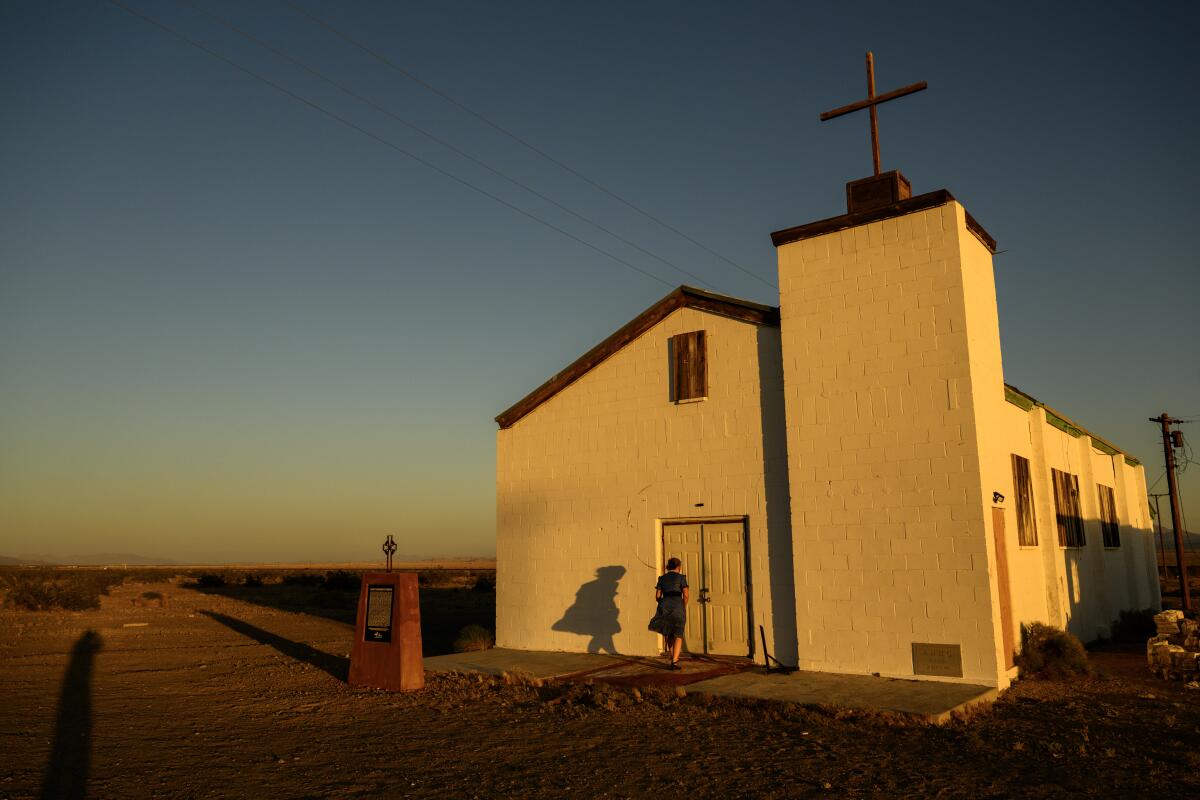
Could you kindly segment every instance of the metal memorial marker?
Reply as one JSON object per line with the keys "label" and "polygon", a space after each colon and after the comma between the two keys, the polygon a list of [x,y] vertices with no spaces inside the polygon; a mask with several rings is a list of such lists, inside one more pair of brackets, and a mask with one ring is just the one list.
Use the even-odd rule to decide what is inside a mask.
{"label": "metal memorial marker", "polygon": [[947,677],[962,677],[961,647],[956,644],[915,643],[911,644],[913,669],[914,674]]}
{"label": "metal memorial marker", "polygon": [[383,546],[388,571],[365,573],[362,578],[348,680],[349,684],[393,691],[413,691],[424,687],[418,580],[414,572],[391,572],[392,558],[397,548],[393,536],[388,536]]}
{"label": "metal memorial marker", "polygon": [[392,630],[394,587],[390,585],[376,585],[368,585],[367,594],[367,604],[364,636],[367,642],[390,642],[392,638]]}
{"label": "metal memorial marker", "polygon": [[397,549],[397,546],[392,535],[389,534],[386,538],[384,543],[382,549],[386,557],[386,571],[391,572],[393,568],[393,556]]}

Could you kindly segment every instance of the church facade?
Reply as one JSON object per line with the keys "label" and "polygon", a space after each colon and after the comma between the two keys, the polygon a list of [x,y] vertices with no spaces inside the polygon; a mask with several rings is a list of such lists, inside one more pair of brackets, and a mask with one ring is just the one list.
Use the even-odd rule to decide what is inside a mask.
{"label": "church facade", "polygon": [[1122,610],[1160,606],[1143,468],[1134,458],[1004,381],[992,261],[995,243],[948,191],[911,196],[905,179],[894,172],[848,186],[848,213],[772,234],[778,252],[779,307],[768,307],[681,286],[497,418],[497,643],[500,647],[654,655],[662,651],[660,638],[645,628],[653,609],[653,585],[667,557],[680,557],[693,588],[686,645],[689,652],[777,660],[807,669],[1007,686],[1022,624],[1039,621],[1067,628],[1087,641],[1104,634]]}

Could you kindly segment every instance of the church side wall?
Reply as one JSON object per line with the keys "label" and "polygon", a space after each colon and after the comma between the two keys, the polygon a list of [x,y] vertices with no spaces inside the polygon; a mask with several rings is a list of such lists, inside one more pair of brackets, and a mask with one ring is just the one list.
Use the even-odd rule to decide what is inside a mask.
{"label": "church side wall", "polygon": [[969,236],[960,205],[951,204],[783,245],[778,249],[797,601],[800,666],[810,669],[913,677],[913,643],[959,645],[964,682],[1007,685],[997,669],[997,643],[980,463],[968,338],[970,305],[963,284],[962,244]]}
{"label": "church side wall", "polygon": [[[1111,622],[1124,610],[1150,607],[1158,604],[1157,578],[1152,571],[1153,550],[1145,513],[1137,499],[1139,482],[1144,486],[1143,468],[1127,464],[1121,453],[1111,455],[1094,447],[1090,435],[1075,436],[1048,423],[1046,413],[1040,406],[1027,412],[1007,401],[1002,377],[998,319],[990,253],[960,227],[961,244],[972,393],[980,453],[980,483],[992,586],[999,671],[1004,671],[1004,659],[992,509],[1002,509],[1012,609],[1013,640],[1019,649],[1020,625],[1038,621],[1065,627],[1085,641],[1109,635]],[[1077,475],[1086,544],[1079,549],[1058,546],[1051,467]],[[1029,459],[1038,531],[1037,546],[1020,545],[1011,460],[1012,453]],[[1113,489],[1121,535],[1119,547],[1104,547],[1098,489],[1100,485]]]}
{"label": "church side wall", "polygon": [[[1047,622],[1066,629],[1085,641],[1111,635],[1111,624],[1123,610],[1158,608],[1161,604],[1155,561],[1155,541],[1146,503],[1144,470],[1141,465],[1129,465],[1122,454],[1111,455],[1095,448],[1089,435],[1074,436],[1048,423],[1045,409],[1035,408],[1028,412],[1031,426],[1039,428],[1045,445],[1040,459],[1031,463],[1033,490],[1037,497],[1039,548],[1047,557],[1044,581],[1050,601],[1046,616],[1023,620]],[[1070,548],[1059,546],[1051,469],[1076,475],[1079,483],[1079,503],[1084,525],[1085,546]],[[1118,547],[1105,547],[1102,533],[1098,489],[1100,485],[1113,489],[1121,539]]]}
{"label": "church side wall", "polygon": [[[497,436],[497,645],[522,649],[657,655],[660,639],[645,628],[654,609],[653,588],[666,554],[661,553],[661,522],[668,519],[747,516],[755,659],[762,661],[756,626],[763,624],[773,653],[788,664],[795,661],[795,637],[778,330],[686,308],[673,314]],[[677,404],[669,400],[668,339],[674,334],[705,329],[708,349],[708,399]]]}
{"label": "church side wall", "polygon": [[[1123,610],[1157,608],[1161,605],[1154,559],[1155,542],[1145,499],[1144,469],[1139,465],[1129,465],[1122,454],[1110,455],[1092,446],[1089,435],[1073,436],[1048,423],[1043,408],[1024,409],[1008,402],[992,425],[994,432],[983,460],[993,463],[997,489],[1005,496],[1006,539],[1013,607],[1014,641],[1019,642],[1019,625],[1040,622],[1068,629],[1085,641],[1110,634],[1110,625]],[[1078,476],[1086,543],[1082,548],[1059,547],[1051,468]],[[1016,493],[1011,470],[1012,453],[1029,459],[1037,544],[1021,545],[1016,514]],[[1120,547],[1104,548],[1099,513],[1098,484],[1113,488],[1120,529]]]}

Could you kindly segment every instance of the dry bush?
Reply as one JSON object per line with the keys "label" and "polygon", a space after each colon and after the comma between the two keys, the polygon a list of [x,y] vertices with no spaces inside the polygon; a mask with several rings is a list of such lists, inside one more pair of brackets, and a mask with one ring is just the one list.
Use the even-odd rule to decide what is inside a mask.
{"label": "dry bush", "polygon": [[156,583],[169,581],[179,574],[178,570],[172,567],[139,567],[122,570],[124,584],[135,584]]}
{"label": "dry bush", "polygon": [[166,598],[163,593],[156,591],[147,591],[142,593],[131,601],[135,607],[150,607],[155,606],[162,608],[166,608]]}
{"label": "dry bush", "polygon": [[2,580],[5,591],[5,606],[32,611],[41,611],[57,609],[79,611],[99,608],[101,595],[107,595],[113,586],[121,584],[125,577],[123,573],[108,571],[91,570],[69,571],[48,569],[4,573]]}
{"label": "dry bush", "polygon": [[313,572],[300,572],[298,573],[289,573],[282,576],[281,583],[290,586],[308,586],[313,587],[322,585],[325,579],[321,574]]}
{"label": "dry bush", "polygon": [[480,592],[495,592],[494,570],[470,570],[447,568],[425,568],[417,571],[418,583],[422,588],[454,589],[473,589]]}
{"label": "dry bush", "polygon": [[479,625],[472,624],[463,627],[453,645],[454,652],[469,652],[486,650],[494,647],[494,638],[491,631]]}
{"label": "dry bush", "polygon": [[361,576],[359,573],[346,570],[335,570],[326,573],[322,587],[324,589],[334,591],[359,591],[361,583]]}
{"label": "dry bush", "polygon": [[426,569],[417,571],[418,581],[419,587],[431,587],[439,584],[444,578],[443,571],[439,570]]}
{"label": "dry bush", "polygon": [[1113,641],[1122,642],[1136,642],[1143,643],[1158,632],[1154,621],[1155,609],[1147,609],[1137,610],[1129,609],[1120,611],[1119,618],[1113,621],[1111,628]]}
{"label": "dry bush", "polygon": [[1080,675],[1092,674],[1086,651],[1078,638],[1061,629],[1035,622],[1028,626],[1022,626],[1022,649],[1017,659],[1021,677],[1060,679]]}

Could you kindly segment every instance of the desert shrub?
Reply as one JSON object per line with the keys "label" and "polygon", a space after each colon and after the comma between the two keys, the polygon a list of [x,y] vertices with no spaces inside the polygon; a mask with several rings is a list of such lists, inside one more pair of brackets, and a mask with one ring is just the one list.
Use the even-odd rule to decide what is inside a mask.
{"label": "desert shrub", "polygon": [[481,574],[476,579],[473,590],[479,592],[495,592],[495,584],[492,578],[486,574]]}
{"label": "desert shrub", "polygon": [[296,573],[286,574],[282,577],[282,583],[286,585],[297,586],[318,586],[323,584],[325,580],[324,576],[313,572]]}
{"label": "desert shrub", "polygon": [[327,590],[336,591],[358,591],[361,583],[361,579],[359,574],[345,570],[335,570],[326,573],[322,587]]}
{"label": "desert shrub", "polygon": [[127,584],[156,583],[170,580],[179,572],[175,569],[159,567],[139,567],[122,571],[124,576],[123,582]]}
{"label": "desert shrub", "polygon": [[446,578],[445,570],[429,569],[418,571],[418,586],[437,586],[444,585]]}
{"label": "desert shrub", "polygon": [[5,600],[6,606],[31,611],[41,611],[54,609],[81,610],[99,607],[99,595],[91,596],[65,586],[60,582],[48,580],[27,580],[16,583],[8,589]]}
{"label": "desert shrub", "polygon": [[99,608],[101,595],[107,595],[112,586],[122,583],[123,574],[100,571],[87,571],[69,572],[50,570],[39,570],[26,573],[13,573],[5,577],[5,606],[33,611],[55,610],[85,610]]}
{"label": "desert shrub", "polygon": [[243,578],[243,585],[247,587],[263,587],[263,578],[254,573],[247,573]]}
{"label": "desert shrub", "polygon": [[1092,672],[1084,647],[1077,637],[1061,629],[1035,622],[1028,626],[1022,626],[1022,649],[1016,660],[1022,677],[1059,679],[1079,675],[1088,675]]}
{"label": "desert shrub", "polygon": [[454,652],[469,652],[490,649],[494,644],[494,638],[491,631],[479,625],[472,624],[463,627],[453,645]]}
{"label": "desert shrub", "polygon": [[1113,641],[1132,642],[1143,642],[1156,634],[1157,630],[1153,617],[1155,613],[1154,609],[1148,609],[1136,610],[1131,609],[1120,611],[1119,618],[1112,623],[1112,637]]}
{"label": "desert shrub", "polygon": [[195,585],[200,588],[214,588],[226,586],[226,580],[224,575],[217,573],[202,573],[196,578]]}

